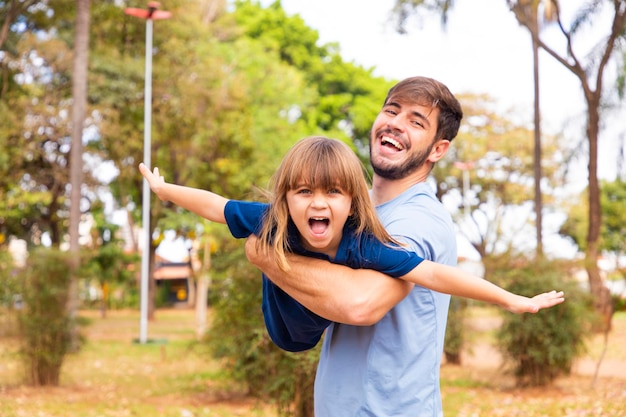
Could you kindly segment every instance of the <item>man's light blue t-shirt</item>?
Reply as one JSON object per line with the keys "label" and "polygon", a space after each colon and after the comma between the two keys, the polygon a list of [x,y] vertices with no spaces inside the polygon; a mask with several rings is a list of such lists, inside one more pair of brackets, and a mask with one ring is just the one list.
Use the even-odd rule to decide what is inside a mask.
{"label": "man's light blue t-shirt", "polygon": [[[315,384],[315,417],[438,417],[442,415],[439,375],[450,296],[416,286],[409,295],[373,326],[356,326],[334,323],[328,328],[324,339]],[[425,259],[449,265],[456,265],[456,240],[454,226],[450,216],[438,200],[429,184],[420,182],[393,200],[376,207],[379,217],[391,235],[409,245],[410,249]]]}

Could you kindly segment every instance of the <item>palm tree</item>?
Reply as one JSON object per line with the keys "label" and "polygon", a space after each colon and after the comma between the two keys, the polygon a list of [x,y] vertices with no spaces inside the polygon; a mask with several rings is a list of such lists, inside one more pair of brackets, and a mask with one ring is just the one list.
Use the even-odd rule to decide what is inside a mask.
{"label": "palm tree", "polygon": [[542,218],[542,195],[541,188],[542,170],[541,163],[542,159],[541,138],[541,122],[539,68],[539,44],[538,37],[540,29],[539,14],[539,8],[543,5],[545,21],[553,21],[555,17],[556,1],[552,0],[543,1],[539,0],[522,0],[520,1],[508,1],[510,9],[515,13],[518,22],[526,21],[533,30],[530,30],[532,43],[533,59],[534,103],[534,185],[535,189],[536,239],[536,254],[538,258],[543,257]]}
{"label": "palm tree", "polygon": [[[603,330],[610,329],[612,313],[612,303],[609,289],[603,284],[597,261],[600,253],[599,244],[601,222],[600,189],[598,177],[598,143],[601,117],[600,108],[602,101],[604,71],[618,44],[618,40],[626,34],[626,2],[622,0],[611,0],[606,2],[598,1],[587,4],[579,11],[570,28],[566,30],[561,19],[557,2],[552,0],[555,20],[567,45],[567,54],[561,54],[543,41],[538,28],[526,14],[516,14],[519,23],[528,29],[540,47],[576,76],[580,81],[587,106],[586,132],[589,150],[588,179],[588,201],[589,205],[588,222],[585,256],[585,263],[595,310],[603,317]],[[609,2],[613,8],[612,22],[610,28],[610,32],[605,40],[596,50],[589,64],[583,64],[575,52],[573,46],[574,36],[582,23],[590,21],[591,17],[603,8]]]}

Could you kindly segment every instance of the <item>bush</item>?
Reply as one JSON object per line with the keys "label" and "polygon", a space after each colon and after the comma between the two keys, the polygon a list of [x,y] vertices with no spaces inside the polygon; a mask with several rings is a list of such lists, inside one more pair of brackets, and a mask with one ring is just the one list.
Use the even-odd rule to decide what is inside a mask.
{"label": "bush", "polygon": [[21,304],[21,296],[18,289],[17,269],[15,268],[11,254],[4,248],[0,248],[0,337],[14,336],[16,332],[16,324],[15,309],[19,309]]}
{"label": "bush", "polygon": [[620,295],[614,295],[612,296],[613,304],[613,308],[614,312],[619,312],[626,311],[626,299],[624,296]]}
{"label": "bush", "polygon": [[464,343],[464,319],[467,308],[467,299],[453,296],[451,299],[447,322],[444,344],[444,352],[447,363],[461,365],[461,353]]}
{"label": "bush", "polygon": [[34,385],[58,385],[61,366],[70,346],[71,338],[72,321],[66,308],[68,298],[70,278],[69,256],[54,249],[38,249],[29,255],[26,267],[22,273],[21,290],[24,306],[19,315],[19,324],[22,358],[23,356],[28,381]]}
{"label": "bush", "polygon": [[506,271],[500,271],[499,275],[508,290],[523,295],[530,296],[553,289],[562,289],[566,295],[565,303],[542,311],[536,314],[523,314],[517,315],[503,311],[504,321],[497,335],[499,347],[508,363],[513,364],[518,386],[541,386],[548,385],[557,377],[570,372],[573,361],[584,349],[584,337],[591,325],[593,314],[589,295],[584,293],[578,284],[565,278],[565,269],[557,263],[545,261],[527,265]]}

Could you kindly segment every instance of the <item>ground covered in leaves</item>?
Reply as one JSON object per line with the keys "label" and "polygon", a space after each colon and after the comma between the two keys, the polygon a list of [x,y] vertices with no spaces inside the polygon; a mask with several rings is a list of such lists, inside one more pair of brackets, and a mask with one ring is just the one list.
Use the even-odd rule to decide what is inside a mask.
{"label": "ground covered in leaves", "polygon": [[[210,358],[202,344],[195,342],[193,310],[158,310],[155,322],[149,323],[149,344],[136,343],[139,326],[139,316],[137,311],[112,311],[104,319],[95,311],[80,312],[92,322],[84,329],[87,341],[81,352],[69,356],[64,363],[60,387],[33,388],[23,384],[23,374],[16,351],[15,341],[10,337],[0,338],[0,417],[107,417],[111,416],[210,417],[255,416],[276,417],[272,405],[247,398],[242,387],[235,386],[224,376],[223,366]],[[571,376],[559,378],[552,387],[537,389],[517,389],[512,377],[503,369],[499,353],[493,346],[492,330],[499,325],[498,313],[490,309],[479,309],[468,318],[469,339],[460,366],[444,364],[442,368],[442,392],[446,417],[551,416],[566,417],[626,417],[626,313],[616,315],[603,359],[599,362],[605,343],[601,336],[591,337],[587,355],[576,362]]]}

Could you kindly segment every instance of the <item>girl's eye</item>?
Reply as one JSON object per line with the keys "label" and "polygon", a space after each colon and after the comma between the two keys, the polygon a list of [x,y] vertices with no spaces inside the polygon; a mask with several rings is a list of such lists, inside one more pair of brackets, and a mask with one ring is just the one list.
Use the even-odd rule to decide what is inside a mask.
{"label": "girl's eye", "polygon": [[342,193],[341,189],[337,188],[334,188],[327,191],[331,194],[340,194]]}

